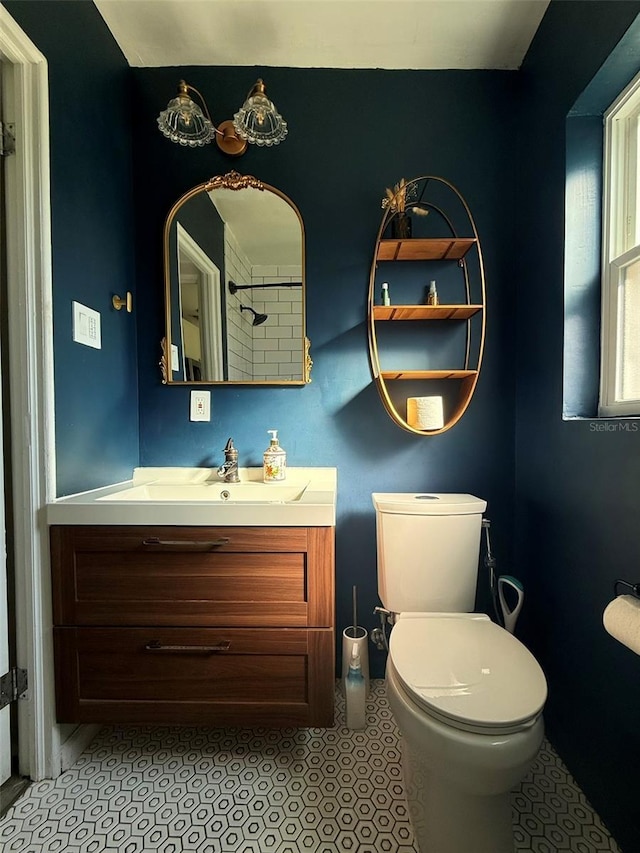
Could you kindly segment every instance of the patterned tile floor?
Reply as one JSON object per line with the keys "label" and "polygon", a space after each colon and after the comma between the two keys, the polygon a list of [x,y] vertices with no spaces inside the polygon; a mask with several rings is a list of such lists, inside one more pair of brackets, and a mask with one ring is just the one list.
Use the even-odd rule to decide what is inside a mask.
{"label": "patterned tile floor", "polygon": [[[373,681],[367,708],[367,729],[357,733],[343,727],[344,702],[338,692],[336,725],[331,729],[242,730],[169,727],[104,728],[76,764],[57,779],[33,784],[0,822],[0,849],[5,853],[289,853],[416,853],[403,794],[398,734],[384,695],[383,681]],[[593,853],[619,850],[549,744],[545,744],[532,771],[513,796],[515,853]]]}

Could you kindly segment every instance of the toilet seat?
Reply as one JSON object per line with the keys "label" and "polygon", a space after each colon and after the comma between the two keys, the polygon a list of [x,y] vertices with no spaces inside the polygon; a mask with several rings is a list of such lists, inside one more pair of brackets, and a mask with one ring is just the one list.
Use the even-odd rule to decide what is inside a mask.
{"label": "toilet seat", "polygon": [[533,725],[541,712],[547,696],[546,679],[537,661],[521,642],[483,614],[408,614],[400,614],[391,632],[389,658],[403,688],[411,699],[429,715],[448,725],[468,731],[494,735],[513,733]]}

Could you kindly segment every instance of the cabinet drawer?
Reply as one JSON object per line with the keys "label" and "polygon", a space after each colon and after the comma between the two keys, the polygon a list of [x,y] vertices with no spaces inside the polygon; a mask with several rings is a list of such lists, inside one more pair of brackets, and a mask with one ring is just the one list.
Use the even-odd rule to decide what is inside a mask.
{"label": "cabinet drawer", "polygon": [[333,528],[306,528],[98,527],[72,526],[51,528],[55,624],[62,625],[113,625],[330,627],[333,623]]}
{"label": "cabinet drawer", "polygon": [[334,643],[332,629],[229,629],[64,627],[54,628],[58,722],[152,723],[251,726],[331,726],[333,721]]}

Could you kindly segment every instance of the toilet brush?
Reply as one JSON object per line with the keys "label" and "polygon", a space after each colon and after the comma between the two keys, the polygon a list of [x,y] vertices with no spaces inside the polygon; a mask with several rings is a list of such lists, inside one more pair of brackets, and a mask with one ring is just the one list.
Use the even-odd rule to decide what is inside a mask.
{"label": "toilet brush", "polygon": [[353,628],[353,637],[357,636],[356,635],[357,619],[357,589],[356,585],[353,585],[352,590],[353,616],[353,620],[352,624]]}
{"label": "toilet brush", "polygon": [[354,648],[357,648],[360,671],[365,683],[365,698],[369,691],[368,633],[366,629],[358,625],[357,588],[354,584],[352,588],[352,624],[345,628],[342,633],[342,685],[346,696],[346,680],[349,673]]}

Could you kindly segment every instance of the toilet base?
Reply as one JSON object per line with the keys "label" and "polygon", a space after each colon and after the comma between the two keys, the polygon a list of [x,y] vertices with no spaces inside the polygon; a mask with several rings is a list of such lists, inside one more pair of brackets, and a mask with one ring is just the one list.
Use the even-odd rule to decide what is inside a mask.
{"label": "toilet base", "polygon": [[456,730],[429,716],[410,699],[401,686],[390,659],[387,664],[386,690],[391,710],[402,735],[402,764],[408,804],[417,846],[421,853],[514,853],[510,791],[527,773],[537,754],[543,738],[542,716],[527,730],[505,735],[488,735]]}
{"label": "toilet base", "polygon": [[402,750],[402,767],[408,806],[416,844],[421,853],[514,853],[510,793],[484,797],[467,794],[426,772],[423,763],[411,760],[411,753],[403,739]]}

